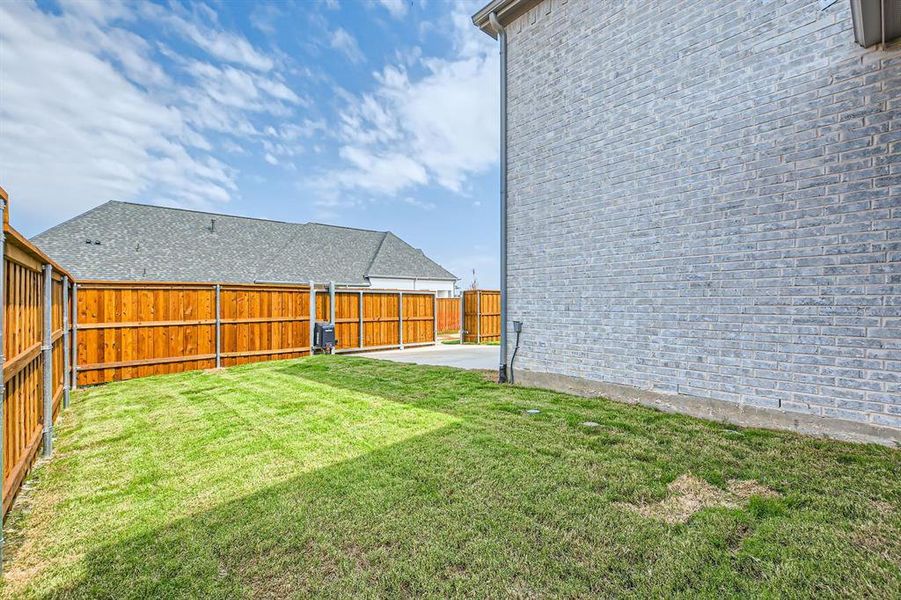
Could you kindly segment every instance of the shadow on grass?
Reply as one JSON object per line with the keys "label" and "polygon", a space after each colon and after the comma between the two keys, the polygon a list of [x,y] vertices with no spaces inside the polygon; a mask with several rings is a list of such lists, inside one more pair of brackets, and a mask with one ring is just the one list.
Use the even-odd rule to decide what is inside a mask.
{"label": "shadow on grass", "polygon": [[[170,597],[185,596],[231,598],[247,594],[265,597],[353,596],[490,595],[513,589],[523,593],[611,592],[631,587],[630,562],[647,562],[652,556],[656,525],[643,532],[628,526],[634,546],[628,547],[622,539],[615,555],[605,534],[620,517],[605,513],[606,502],[598,495],[560,489],[558,480],[540,476],[540,461],[526,460],[507,469],[498,454],[514,461],[515,453],[477,445],[456,424],[354,459],[315,471],[125,541],[88,552],[84,575],[76,584],[51,591],[48,597]],[[604,577],[599,581],[595,569],[603,567]]]}
{"label": "shadow on grass", "polygon": [[[305,474],[115,544],[90,550],[76,582],[41,591],[48,597],[168,597],[451,596],[582,596],[785,593],[805,595],[875,584],[883,591],[899,583],[886,578],[886,562],[848,545],[843,538],[850,516],[838,512],[839,522],[825,526],[811,516],[819,494],[841,488],[836,473],[885,491],[872,462],[885,455],[881,449],[858,450],[868,460],[843,465],[836,458],[859,449],[769,432],[742,431],[683,417],[536,390],[502,388],[474,373],[344,358],[277,363],[268,368],[283,374],[451,414],[458,420],[441,428]],[[660,499],[668,482],[687,471],[714,482],[731,478],[762,478],[790,496],[803,481],[805,493],[793,503],[763,511],[753,508],[709,510],[686,525],[671,527],[610,506],[612,502]],[[782,452],[808,451],[823,449],[817,472]],[[839,565],[824,560],[834,548],[844,548]],[[594,430],[580,425],[589,418],[603,424]],[[543,412],[525,416],[524,409],[539,406]]]}

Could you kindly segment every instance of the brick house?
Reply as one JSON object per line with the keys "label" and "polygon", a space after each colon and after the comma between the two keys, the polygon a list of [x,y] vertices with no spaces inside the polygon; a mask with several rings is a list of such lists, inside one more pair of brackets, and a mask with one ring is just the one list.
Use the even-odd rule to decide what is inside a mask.
{"label": "brick house", "polygon": [[472,18],[477,27],[501,40],[506,150],[501,180],[506,261],[506,341],[500,364],[508,365],[514,349],[513,320],[523,324],[513,369],[516,382],[610,396],[716,419],[875,441],[901,441],[901,43],[889,41],[863,48],[859,1],[829,0],[611,2],[596,0],[495,0]]}

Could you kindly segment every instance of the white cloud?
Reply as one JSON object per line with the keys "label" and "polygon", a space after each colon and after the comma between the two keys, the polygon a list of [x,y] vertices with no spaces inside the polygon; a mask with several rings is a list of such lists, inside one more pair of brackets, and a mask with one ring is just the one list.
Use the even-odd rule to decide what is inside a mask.
{"label": "white cloud", "polygon": [[399,19],[406,15],[408,7],[407,4],[407,0],[378,0],[378,3],[382,5],[391,15],[393,17]]}
{"label": "white cloud", "polygon": [[254,28],[267,35],[274,35],[277,30],[277,21],[282,18],[284,14],[279,5],[272,3],[260,3],[255,6],[251,12],[249,17],[250,21]]}
{"label": "white cloud", "polygon": [[455,192],[464,192],[467,179],[494,166],[498,159],[499,116],[498,65],[496,45],[470,24],[466,7],[458,7],[451,16],[455,54],[451,59],[415,58],[426,74],[416,77],[408,66],[409,54],[396,54],[399,64],[387,66],[375,74],[375,90],[360,96],[348,95],[347,106],[339,115],[338,134],[342,145],[339,155],[345,164],[313,182],[319,190],[326,192],[353,191],[395,194],[411,188],[435,183]]}
{"label": "white cloud", "polygon": [[365,57],[353,35],[348,32],[339,26],[331,35],[330,44],[332,48],[341,52],[353,63],[357,64],[364,61]]}
{"label": "white cloud", "polygon": [[428,211],[434,210],[437,206],[435,203],[426,201],[419,200],[410,196],[402,198],[402,202],[406,204]]}
{"label": "white cloud", "polygon": [[[190,20],[176,10],[172,10],[153,4],[145,3],[140,5],[142,13],[153,19],[167,24],[214,58],[260,71],[270,71],[274,66],[274,59],[258,51],[242,36],[218,29]],[[217,19],[216,13],[203,5],[195,5],[196,9],[202,13],[203,21],[216,23]],[[179,9],[176,4],[172,9]]]}
{"label": "white cloud", "polygon": [[[0,181],[10,193],[17,222],[30,233],[109,199],[132,199],[197,208],[212,208],[237,196],[236,171],[210,154],[216,149],[234,153],[258,142],[263,152],[270,136],[279,141],[273,158],[294,154],[293,143],[302,136],[286,130],[267,135],[254,122],[258,115],[289,115],[305,102],[282,79],[271,60],[238,36],[219,32],[201,46],[206,51],[227,39],[233,50],[217,53],[238,58],[220,66],[182,57],[164,47],[151,44],[127,28],[141,19],[171,17],[133,11],[119,3],[65,3],[58,14],[46,13],[29,3],[0,4],[0,71],[3,77],[0,92]],[[171,60],[172,73],[163,70],[154,53],[161,52]],[[187,27],[178,30],[189,42],[193,40]],[[195,27],[206,35],[214,31]]]}

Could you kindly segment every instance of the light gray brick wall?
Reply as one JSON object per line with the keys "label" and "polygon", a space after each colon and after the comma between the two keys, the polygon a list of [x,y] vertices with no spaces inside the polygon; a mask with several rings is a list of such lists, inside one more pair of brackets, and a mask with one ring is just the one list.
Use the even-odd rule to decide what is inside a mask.
{"label": "light gray brick wall", "polygon": [[596,0],[546,0],[509,25],[509,312],[526,323],[516,367],[532,370],[901,428],[901,45],[865,50],[855,45],[847,0],[822,8],[818,0],[613,2]]}

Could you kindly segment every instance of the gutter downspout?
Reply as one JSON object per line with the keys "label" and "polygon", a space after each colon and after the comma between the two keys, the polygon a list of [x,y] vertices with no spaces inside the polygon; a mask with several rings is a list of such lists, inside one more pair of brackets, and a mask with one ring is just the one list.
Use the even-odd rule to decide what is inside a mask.
{"label": "gutter downspout", "polygon": [[507,41],[505,29],[500,23],[495,12],[491,12],[489,16],[489,22],[498,35],[500,62],[500,305],[500,339],[498,383],[507,383],[507,246],[507,69]]}

